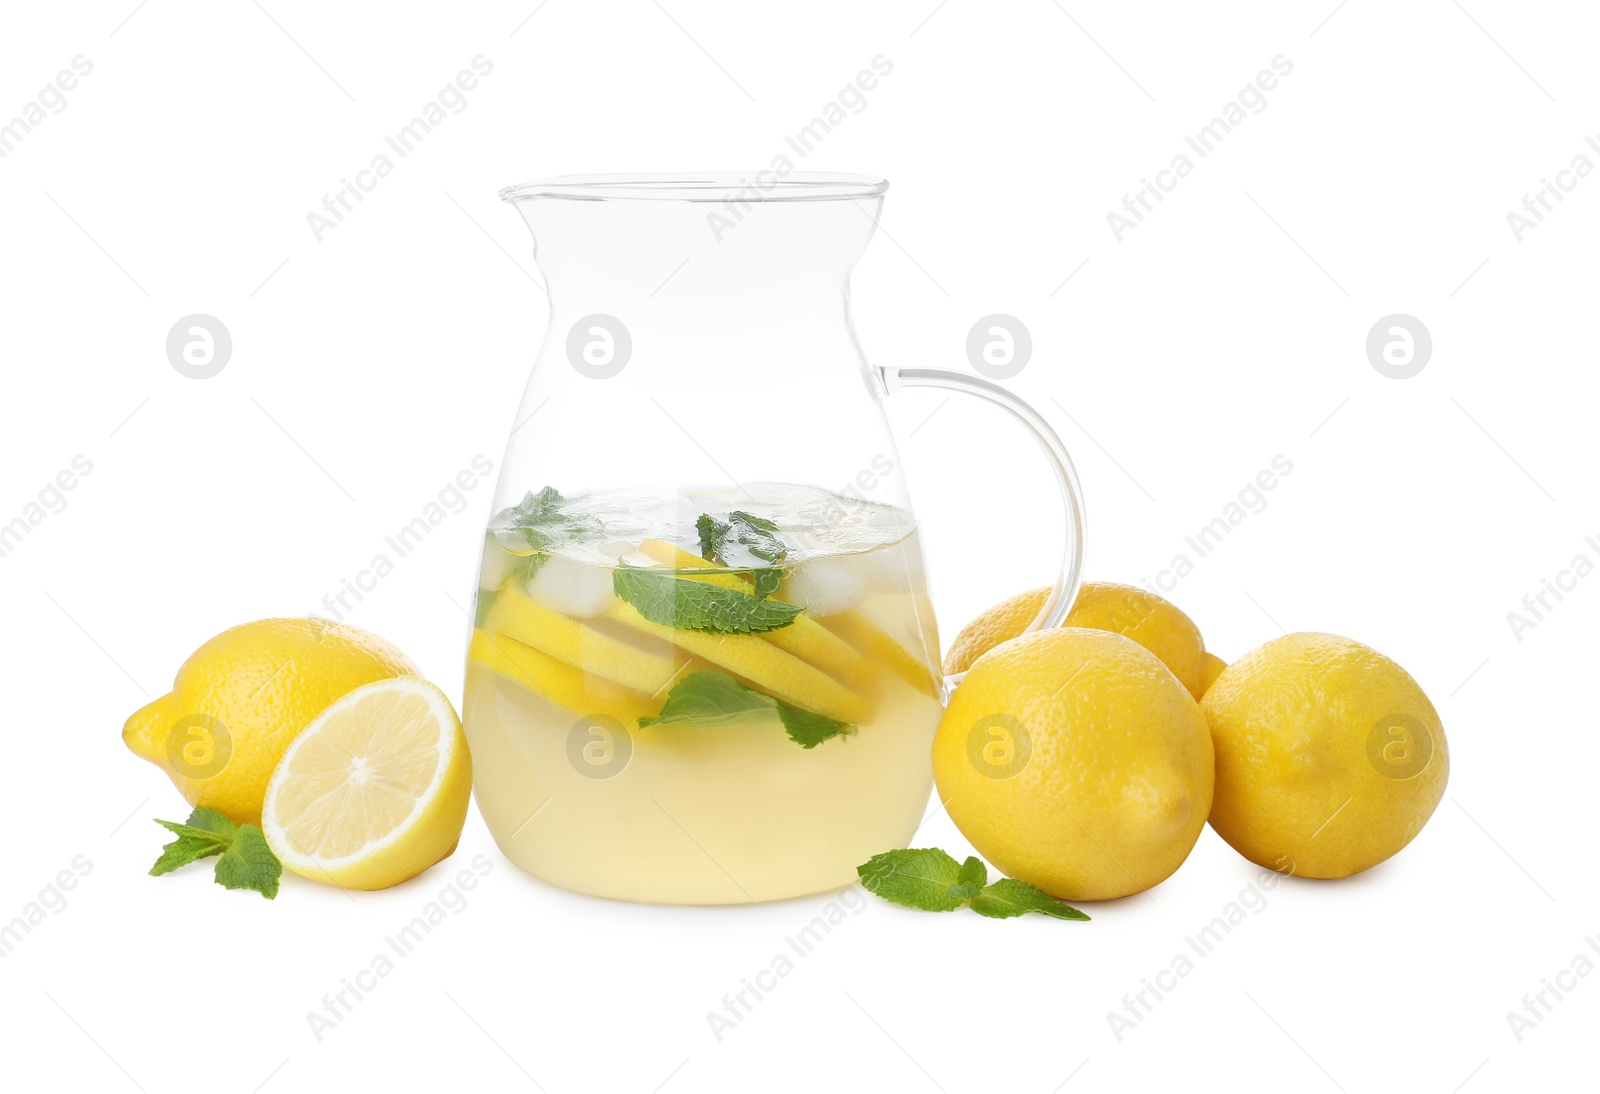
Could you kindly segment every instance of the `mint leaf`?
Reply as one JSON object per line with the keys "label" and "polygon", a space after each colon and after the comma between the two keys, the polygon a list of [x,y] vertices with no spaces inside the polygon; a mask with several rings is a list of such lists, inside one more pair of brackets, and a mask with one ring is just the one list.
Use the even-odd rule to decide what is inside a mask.
{"label": "mint leaf", "polygon": [[854,734],[855,726],[821,714],[803,709],[772,697],[780,720],[790,738],[804,748],[809,749],[836,736]]}
{"label": "mint leaf", "polygon": [[200,859],[220,854],[227,849],[237,829],[236,825],[214,809],[202,806],[194,809],[185,824],[156,819],[156,823],[160,824],[179,837],[163,847],[163,851],[149,871],[152,876],[159,876],[173,871]]}
{"label": "mint leaf", "polygon": [[973,911],[990,918],[1008,918],[1034,912],[1060,919],[1086,921],[1090,919],[1086,914],[1050,896],[1029,883],[1014,879],[1000,879],[984,888],[971,898],[970,906]]}
{"label": "mint leaf", "polygon": [[261,830],[255,826],[247,824],[239,828],[237,835],[216,864],[215,881],[227,889],[246,889],[258,892],[267,899],[274,899],[277,894],[282,870],[281,864],[267,843]]}
{"label": "mint leaf", "polygon": [[784,575],[781,567],[760,565],[780,562],[788,555],[788,547],[777,537],[778,528],[772,521],[741,511],[732,511],[725,522],[707,514],[702,514],[696,521],[701,556],[719,565],[749,573],[754,583],[754,594],[759,599],[765,599],[777,591]]}
{"label": "mint leaf", "polygon": [[854,725],[803,709],[749,687],[721,670],[707,669],[687,674],[673,686],[657,716],[639,718],[641,729],[654,725],[691,724],[706,726],[735,723],[751,716],[774,712],[791,740],[808,749],[836,736],[855,732]]}
{"label": "mint leaf", "polygon": [[152,876],[162,876],[198,860],[222,853],[228,847],[224,842],[214,839],[198,839],[181,835],[179,839],[165,845],[161,854],[148,872]]}
{"label": "mint leaf", "polygon": [[541,550],[554,545],[597,541],[604,537],[604,524],[597,516],[572,509],[571,503],[552,487],[547,486],[537,493],[529,492],[518,505],[502,511],[495,519],[494,526],[521,531],[532,549]]}
{"label": "mint leaf", "polygon": [[727,521],[721,521],[708,514],[702,514],[695,524],[699,534],[702,556],[721,565],[736,568],[742,567],[752,558],[768,563],[777,563],[787,556],[788,548],[777,536],[778,528],[772,521],[741,511],[732,511]]}
{"label": "mint leaf", "polygon": [[238,830],[238,826],[223,814],[211,807],[197,806],[192,812],[187,822],[187,826],[224,836],[233,836]]}
{"label": "mint leaf", "polygon": [[951,895],[951,889],[959,884],[962,867],[941,848],[895,850],[876,855],[856,869],[863,885],[868,891],[897,904],[928,911],[953,911],[965,903],[967,897]]}
{"label": "mint leaf", "polygon": [[195,808],[186,824],[156,819],[158,823],[179,837],[165,846],[149,873],[157,877],[202,859],[220,854],[214,874],[217,883],[229,889],[251,888],[270,900],[276,896],[282,867],[256,825],[237,825],[216,810],[204,806]]}
{"label": "mint leaf", "polygon": [[969,900],[979,892],[987,882],[987,869],[983,862],[974,856],[969,856],[961,865],[957,883],[951,886],[949,891],[951,896]]}
{"label": "mint leaf", "polygon": [[988,884],[988,868],[974,855],[959,863],[942,849],[895,850],[876,855],[856,869],[865,888],[891,902],[927,911],[951,911],[966,903],[975,912],[988,918],[1010,918],[1034,912],[1060,919],[1086,921],[1091,917],[1021,880],[1002,878]]}
{"label": "mint leaf", "polygon": [[159,821],[178,833],[179,838],[165,845],[160,856],[148,871],[151,876],[161,876],[201,859],[222,853],[227,848],[228,842],[219,837],[180,825]]}
{"label": "mint leaf", "polygon": [[766,599],[777,592],[783,580],[784,572],[781,568],[762,568],[748,571],[754,583],[754,595],[759,599]]}
{"label": "mint leaf", "polygon": [[763,713],[773,710],[774,699],[743,684],[730,675],[713,668],[687,674],[674,685],[658,714],[653,717],[640,717],[639,722],[641,729],[652,725],[689,724],[712,726],[736,722],[753,713]]}
{"label": "mint leaf", "polygon": [[717,633],[752,634],[775,630],[791,624],[803,609],[797,606],[759,598],[743,591],[640,568],[620,567],[613,572],[614,591],[619,598],[631,604],[646,619],[663,626]]}

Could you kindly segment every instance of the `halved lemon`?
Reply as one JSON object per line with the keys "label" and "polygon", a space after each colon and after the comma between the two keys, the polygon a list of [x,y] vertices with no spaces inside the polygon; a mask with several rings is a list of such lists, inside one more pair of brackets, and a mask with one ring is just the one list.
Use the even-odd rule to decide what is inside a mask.
{"label": "halved lemon", "polygon": [[301,876],[346,888],[368,890],[385,888],[413,878],[454,851],[464,824],[471,788],[471,765],[466,739],[451,703],[437,687],[417,677],[401,676],[358,687],[328,707],[295,737],[270,777],[262,812],[262,829],[270,846],[286,868]]}

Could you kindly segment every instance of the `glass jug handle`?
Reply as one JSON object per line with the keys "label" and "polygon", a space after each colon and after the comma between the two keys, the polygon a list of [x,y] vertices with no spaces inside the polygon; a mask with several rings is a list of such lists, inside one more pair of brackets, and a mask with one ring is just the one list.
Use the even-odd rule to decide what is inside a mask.
{"label": "glass jug handle", "polygon": [[[1085,530],[1085,517],[1081,490],[1074,467],[1063,443],[1048,422],[1026,402],[1000,386],[987,380],[952,371],[932,369],[904,369],[881,367],[879,371],[887,394],[906,387],[935,388],[977,396],[1006,410],[1029,430],[1044,452],[1058,483],[1065,511],[1065,541],[1062,562],[1053,587],[1040,612],[1023,633],[1059,626],[1075,601],[1081,578]],[[965,672],[946,677],[946,693],[964,678]]]}

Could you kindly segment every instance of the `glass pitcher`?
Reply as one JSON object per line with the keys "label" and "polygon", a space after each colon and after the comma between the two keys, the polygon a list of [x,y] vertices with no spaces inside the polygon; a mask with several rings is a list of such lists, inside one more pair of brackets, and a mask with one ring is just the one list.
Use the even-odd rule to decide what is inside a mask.
{"label": "glass pitcher", "polygon": [[797,174],[753,184],[732,176],[571,176],[511,187],[501,192],[526,218],[549,293],[550,321],[513,426],[486,532],[463,706],[479,808],[503,853],[525,871],[567,889],[625,900],[687,904],[762,902],[840,888],[871,855],[906,844],[921,823],[932,786],[930,744],[948,690],[916,527],[881,398],[906,385],[976,394],[1007,409],[1038,439],[1058,478],[1066,510],[1066,553],[1053,592],[1032,627],[1058,626],[1077,592],[1084,523],[1076,476],[1060,440],[1040,416],[994,383],[960,373],[869,366],[850,322],[849,275],[874,232],[887,182],[857,175]]}

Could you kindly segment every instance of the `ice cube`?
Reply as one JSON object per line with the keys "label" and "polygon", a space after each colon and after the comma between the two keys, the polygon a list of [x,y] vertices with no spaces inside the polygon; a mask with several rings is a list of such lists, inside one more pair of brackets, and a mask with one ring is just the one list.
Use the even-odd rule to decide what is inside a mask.
{"label": "ice cube", "polygon": [[825,555],[805,560],[793,566],[789,571],[783,594],[788,601],[802,606],[816,616],[826,616],[851,609],[867,594],[876,581],[882,581],[880,568],[871,556],[877,552]]}
{"label": "ice cube", "polygon": [[534,571],[527,584],[528,597],[545,608],[573,618],[592,618],[602,613],[609,604],[613,593],[612,572],[610,568],[586,564],[553,552],[535,564]]}

